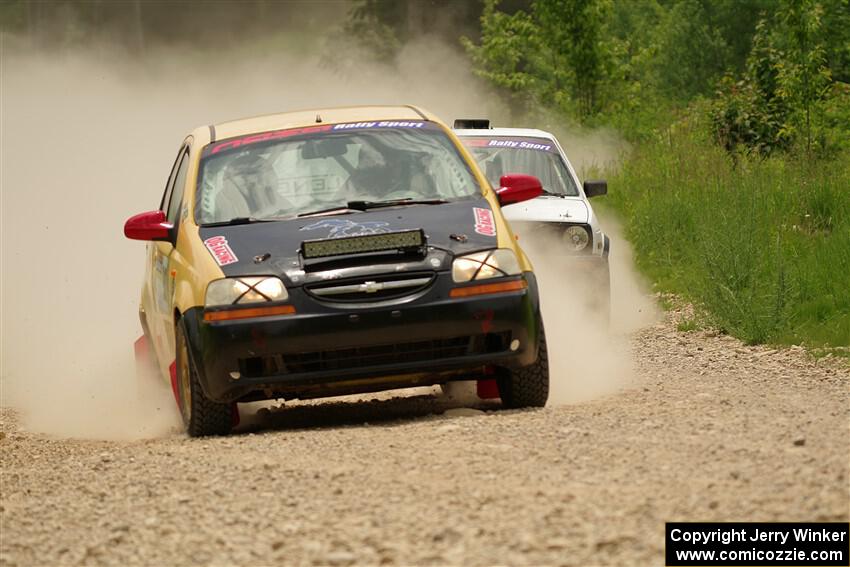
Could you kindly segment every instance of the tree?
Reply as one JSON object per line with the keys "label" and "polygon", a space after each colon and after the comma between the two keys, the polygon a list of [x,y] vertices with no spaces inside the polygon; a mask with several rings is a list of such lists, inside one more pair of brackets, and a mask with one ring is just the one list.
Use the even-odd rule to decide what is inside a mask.
{"label": "tree", "polygon": [[666,12],[662,21],[655,29],[655,41],[657,45],[654,59],[651,66],[656,87],[668,97],[683,101],[689,100],[698,95],[710,93],[718,79],[723,76],[731,61],[730,49],[719,28],[713,25],[706,11],[698,0],[685,0],[676,4]]}
{"label": "tree", "polygon": [[805,132],[807,153],[811,153],[812,141],[812,112],[816,111],[815,105],[823,99],[828,91],[831,81],[830,71],[826,64],[826,54],[821,35],[823,10],[822,5],[812,0],[783,0],[782,6],[777,15],[781,31],[778,37],[785,40],[785,58],[778,66],[778,79],[781,96],[790,103],[791,108],[801,117],[797,119],[797,123],[802,125]]}
{"label": "tree", "polygon": [[604,29],[611,7],[609,0],[535,0],[530,13],[519,9],[511,15],[498,10],[498,0],[487,0],[481,18],[481,40],[478,45],[465,37],[462,41],[473,61],[476,73],[508,92],[514,110],[527,109],[530,102],[556,108],[564,114],[584,118],[592,116],[601,109],[600,88],[608,76],[610,53],[604,46]]}
{"label": "tree", "polygon": [[475,73],[503,90],[507,95],[511,112],[516,116],[526,113],[532,105],[537,103],[544,88],[540,85],[544,80],[540,72],[540,58],[545,48],[539,41],[539,30],[528,13],[520,10],[511,15],[497,10],[498,0],[486,0],[481,19],[481,39],[479,45],[466,37],[462,37],[461,42],[471,57]]}
{"label": "tree", "polygon": [[546,38],[551,65],[552,91],[557,100],[566,85],[569,89],[571,98],[579,102],[579,115],[585,117],[593,115],[600,110],[599,90],[607,75],[609,53],[605,48],[604,30],[612,9],[609,0],[537,0],[532,7],[541,36]]}
{"label": "tree", "polygon": [[[822,31],[824,14],[822,5],[814,0],[783,0],[779,8],[771,17],[762,19],[757,26],[752,49],[748,58],[745,76],[737,83],[729,75],[712,109],[712,121],[718,141],[730,151],[739,146],[764,156],[778,149],[789,149],[800,132],[804,134],[806,153],[812,153],[814,133],[813,118],[820,115],[833,82],[827,60]],[[825,149],[822,141],[819,149]]]}

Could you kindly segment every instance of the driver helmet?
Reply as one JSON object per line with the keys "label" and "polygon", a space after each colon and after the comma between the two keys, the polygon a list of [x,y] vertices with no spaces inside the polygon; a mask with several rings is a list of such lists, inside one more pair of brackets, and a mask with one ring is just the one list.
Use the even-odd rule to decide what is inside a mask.
{"label": "driver helmet", "polygon": [[358,157],[358,166],[351,176],[351,180],[360,193],[378,198],[385,196],[399,189],[399,169],[387,161],[386,156],[374,148],[364,144],[360,149]]}

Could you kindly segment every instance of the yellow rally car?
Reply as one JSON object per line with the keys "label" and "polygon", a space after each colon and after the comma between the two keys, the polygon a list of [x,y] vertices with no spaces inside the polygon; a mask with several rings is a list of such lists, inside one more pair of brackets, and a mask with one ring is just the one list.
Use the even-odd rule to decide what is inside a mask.
{"label": "yellow rally car", "polygon": [[481,397],[500,397],[506,407],[544,406],[548,396],[547,354],[536,281],[530,264],[503,217],[499,206],[534,198],[541,193],[540,181],[527,175],[505,175],[495,192],[450,128],[425,110],[404,106],[335,108],[270,115],[197,128],[183,140],[158,210],[130,217],[123,230],[128,238],[149,241],[140,309],[143,336],[137,343],[137,354],[148,357],[170,382],[189,435],[226,434],[239,419],[235,403],[277,398],[305,399],[477,379]]}

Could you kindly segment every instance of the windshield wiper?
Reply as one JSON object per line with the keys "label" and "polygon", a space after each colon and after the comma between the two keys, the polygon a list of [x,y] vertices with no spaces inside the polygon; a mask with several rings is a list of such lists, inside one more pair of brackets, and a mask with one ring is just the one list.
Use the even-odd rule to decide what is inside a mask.
{"label": "windshield wiper", "polygon": [[448,202],[447,200],[435,198],[433,199],[419,199],[406,198],[402,199],[397,199],[382,201],[351,201],[347,203],[347,207],[359,210],[365,210],[396,206],[416,205],[423,204],[430,205],[443,204]]}
{"label": "windshield wiper", "polygon": [[372,209],[396,206],[402,206],[423,204],[432,205],[441,204],[449,202],[443,199],[417,199],[407,198],[383,201],[365,201],[361,200],[349,201],[344,205],[321,210],[298,214],[299,218],[333,213],[340,214],[346,213],[361,212]]}
{"label": "windshield wiper", "polygon": [[236,217],[228,220],[201,224],[201,227],[212,227],[229,226],[249,224],[263,222],[273,222],[281,219],[267,218],[243,217]]}
{"label": "windshield wiper", "polygon": [[298,214],[297,217],[298,218],[321,215],[326,214],[337,214],[350,213],[361,212],[361,209],[354,209],[350,207],[346,206],[337,206],[329,208]]}

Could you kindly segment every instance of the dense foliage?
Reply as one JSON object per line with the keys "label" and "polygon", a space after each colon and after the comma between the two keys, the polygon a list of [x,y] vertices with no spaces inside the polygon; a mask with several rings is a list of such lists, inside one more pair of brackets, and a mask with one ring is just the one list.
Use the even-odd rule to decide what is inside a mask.
{"label": "dense foliage", "polygon": [[850,346],[850,84],[850,7],[847,0],[645,0],[630,2],[603,0],[534,0],[526,10],[500,11],[498,0],[486,0],[482,14],[480,41],[462,40],[479,75],[501,89],[519,117],[531,107],[547,107],[565,120],[590,125],[614,125],[635,143],[633,152],[613,172],[611,195],[604,202],[623,217],[640,266],[662,290],[677,292],[700,307],[700,319],[748,341]]}
{"label": "dense foliage", "polygon": [[836,124],[827,111],[844,100],[840,83],[850,78],[850,7],[847,0],[699,0],[615,2],[611,0],[534,0],[526,10],[500,11],[498,0],[484,0],[480,41],[462,40],[475,65],[476,73],[502,89],[513,103],[512,108],[519,117],[533,107],[545,106],[567,118],[585,123],[615,125],[628,136],[643,141],[700,97],[713,99],[711,129],[716,140],[730,152],[766,154],[801,144],[808,151],[831,152],[847,145],[847,124]]}

